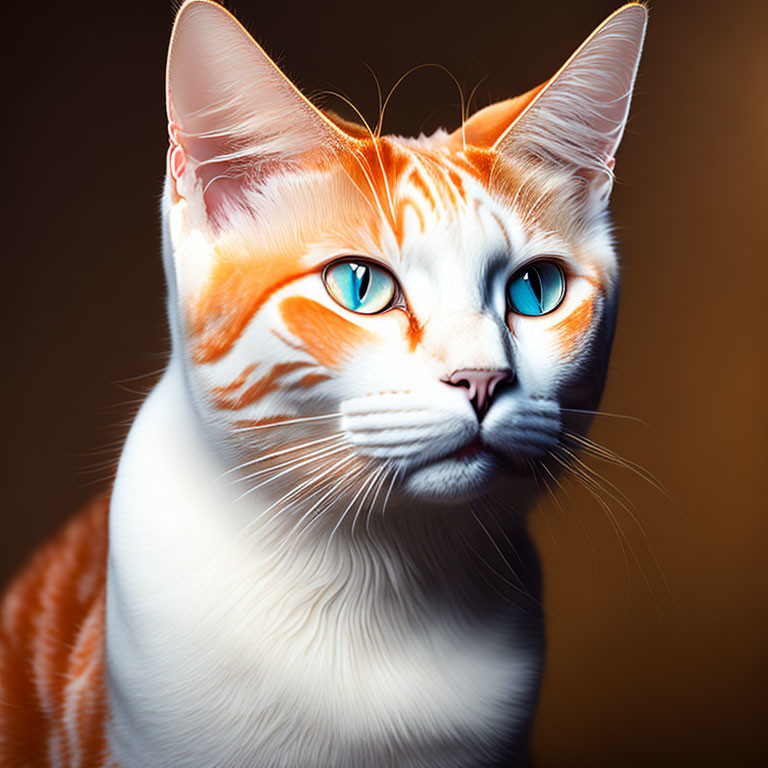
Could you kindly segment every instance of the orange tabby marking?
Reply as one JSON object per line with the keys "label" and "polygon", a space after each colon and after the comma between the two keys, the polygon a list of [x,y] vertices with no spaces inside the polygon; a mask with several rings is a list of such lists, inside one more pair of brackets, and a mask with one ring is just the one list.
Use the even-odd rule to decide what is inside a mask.
{"label": "orange tabby marking", "polygon": [[211,393],[217,401],[221,398],[234,393],[244,385],[252,372],[258,367],[258,363],[255,363],[246,367],[241,374],[236,377],[230,384],[213,388]]}
{"label": "orange tabby marking", "polygon": [[552,328],[559,337],[559,346],[562,351],[567,353],[588,330],[592,321],[593,309],[593,302],[591,298],[587,298],[580,304],[565,318]]}
{"label": "orange tabby marking", "polygon": [[5,594],[0,605],[0,765],[49,766],[53,758],[58,765],[104,766],[108,758],[104,728],[106,711],[103,665],[108,499],[99,497],[35,554]]}
{"label": "orange tabby marking", "polygon": [[[278,389],[280,380],[284,375],[301,368],[311,365],[307,362],[298,361],[289,363],[282,363],[274,365],[270,372],[255,382],[239,395],[231,397],[224,395],[215,398],[214,403],[217,408],[224,409],[238,410],[257,401],[267,394]],[[227,386],[220,389],[228,389]]]}
{"label": "orange tabby marking", "polygon": [[191,332],[199,338],[194,350],[194,361],[204,363],[213,362],[227,353],[237,340],[252,317],[258,310],[278,289],[309,273],[302,268],[298,247],[293,252],[286,246],[284,252],[271,251],[262,255],[249,253],[247,247],[236,244],[217,248],[212,275],[194,310],[190,325]]}
{"label": "orange tabby marking", "polygon": [[404,196],[399,199],[397,204],[396,211],[397,224],[395,228],[397,242],[400,247],[402,247],[405,231],[404,222],[406,209],[410,207],[417,217],[419,222],[420,231],[423,235],[425,231],[425,219],[417,203],[409,197]]}
{"label": "orange tabby marking", "polygon": [[301,339],[307,352],[319,362],[330,367],[338,365],[358,346],[379,342],[379,337],[369,331],[346,320],[316,301],[298,296],[285,298],[280,304],[280,312],[288,330],[295,336]]}
{"label": "orange tabby marking", "polygon": [[431,192],[418,169],[414,168],[408,176],[408,182],[412,183],[417,188],[424,198],[431,206],[433,211],[435,207],[435,202]]}
{"label": "orange tabby marking", "polygon": [[332,379],[329,376],[318,373],[309,373],[302,377],[294,386],[301,388],[310,388],[317,384]]}

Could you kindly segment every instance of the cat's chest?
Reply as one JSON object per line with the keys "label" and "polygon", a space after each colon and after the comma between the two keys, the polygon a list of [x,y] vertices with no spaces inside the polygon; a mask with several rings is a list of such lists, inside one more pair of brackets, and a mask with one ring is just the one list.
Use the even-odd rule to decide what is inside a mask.
{"label": "cat's chest", "polygon": [[[195,614],[183,618],[187,628],[183,643],[175,643],[170,627],[183,617],[168,615],[169,626],[128,649],[126,637],[110,637],[111,657],[118,660],[119,689],[130,690],[132,677],[143,694],[128,706],[113,695],[113,750],[122,765],[199,766],[201,755],[217,755],[215,765],[386,767],[431,766],[443,768],[483,765],[476,759],[526,713],[537,675],[537,658],[513,640],[510,624],[484,627],[438,616],[423,616],[419,625],[371,607],[362,612],[355,607],[295,605],[287,594],[268,607],[261,598],[235,595],[211,603],[200,597]],[[128,668],[141,671],[141,676],[124,672]]]}
{"label": "cat's chest", "polygon": [[[464,580],[454,575],[454,590],[439,581],[430,584],[437,601],[419,599],[414,583],[392,576],[390,591],[377,589],[385,572],[396,572],[392,562],[356,560],[323,548],[286,550],[265,532],[244,536],[244,524],[223,525],[238,510],[214,494],[217,475],[189,428],[189,418],[173,418],[177,401],[160,388],[146,403],[123,452],[111,504],[106,633],[110,749],[120,767],[221,766],[315,768],[464,768],[487,765],[487,748],[503,734],[525,731],[536,693],[540,652],[535,622],[510,609],[486,611],[457,601]],[[459,572],[453,557],[448,574]]]}

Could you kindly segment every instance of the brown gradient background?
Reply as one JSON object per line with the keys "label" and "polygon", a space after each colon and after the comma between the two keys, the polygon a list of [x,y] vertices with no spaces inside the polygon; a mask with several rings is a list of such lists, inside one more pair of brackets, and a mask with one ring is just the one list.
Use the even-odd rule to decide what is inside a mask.
{"label": "brown gradient background", "polygon": [[[622,305],[604,410],[642,419],[599,418],[592,436],[658,476],[672,501],[629,472],[593,464],[634,501],[647,541],[628,512],[613,502],[613,512],[629,543],[623,547],[600,505],[575,488],[535,512],[532,521],[545,566],[549,653],[542,700],[534,735],[536,766],[747,766],[765,764],[768,690],[768,513],[763,486],[766,469],[766,263],[768,259],[768,4],[741,0],[724,3],[656,0],[630,122],[619,157],[613,207],[624,272]],[[162,70],[173,11],[164,0],[113,2],[11,4],[4,9],[3,227],[4,259],[4,511],[0,520],[0,580],[4,583],[34,547],[108,479],[127,422],[153,377],[143,377],[161,367],[167,347],[157,211],[166,149]],[[613,0],[488,0],[482,3],[389,0],[375,4],[236,1],[235,11],[307,92],[345,91],[372,121],[376,116],[375,86],[360,58],[373,68],[386,89],[411,66],[436,61],[450,68],[468,89],[487,75],[475,101],[481,105],[521,92],[549,77],[596,24],[619,4]],[[384,129],[405,134],[458,123],[458,98],[448,77],[434,69],[413,74],[392,99]]]}

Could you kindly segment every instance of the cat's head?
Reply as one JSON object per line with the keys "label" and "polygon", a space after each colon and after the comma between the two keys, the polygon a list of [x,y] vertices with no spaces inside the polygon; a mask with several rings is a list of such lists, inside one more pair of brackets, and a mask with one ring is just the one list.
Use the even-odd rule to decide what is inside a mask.
{"label": "cat's head", "polygon": [[480,110],[454,132],[413,139],[379,135],[317,110],[291,83],[231,15],[207,0],[190,0],[179,11],[169,53],[167,83],[170,141],[166,190],[167,254],[174,353],[183,362],[192,399],[204,426],[231,463],[247,463],[256,484],[284,471],[296,482],[374,488],[392,477],[401,493],[424,499],[455,500],[485,493],[497,476],[525,476],[558,445],[564,409],[595,409],[603,386],[617,300],[617,265],[606,214],[616,150],[624,129],[646,23],[646,10],[639,4],[625,6],[607,19],[548,82],[524,95]]}

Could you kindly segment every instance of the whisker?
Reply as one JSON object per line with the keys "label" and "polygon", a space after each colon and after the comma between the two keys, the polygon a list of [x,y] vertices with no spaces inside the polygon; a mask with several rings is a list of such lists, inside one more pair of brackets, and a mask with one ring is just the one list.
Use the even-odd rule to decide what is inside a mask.
{"label": "whisker", "polygon": [[[484,532],[496,551],[507,566],[510,572],[521,587],[524,587],[524,583],[498,545],[496,541],[470,505],[470,510],[475,520]],[[515,554],[519,557],[519,555],[515,549]]]}
{"label": "whisker", "polygon": [[384,114],[387,106],[394,92],[403,81],[412,74],[417,71],[426,68],[436,68],[445,72],[453,81],[459,91],[461,107],[461,122],[462,142],[463,150],[466,151],[465,125],[466,119],[466,106],[463,89],[458,80],[449,69],[442,65],[433,62],[421,64],[413,67],[403,74],[395,83],[390,90],[380,111],[379,120],[376,127],[376,136],[380,137],[383,124]]}
{"label": "whisker", "polygon": [[[370,136],[374,150],[376,154],[382,177],[391,216],[391,221],[394,225],[397,220],[395,212],[393,200],[386,172],[379,147],[379,134],[375,133],[371,129],[365,118],[360,111],[352,102],[352,101],[340,93],[328,90],[320,93],[320,95],[332,95],[346,103],[349,107],[353,109],[360,119]],[[382,112],[386,105],[386,100]],[[374,189],[370,181],[372,189]]]}
{"label": "whisker", "polygon": [[243,498],[269,483],[273,482],[277,479],[294,470],[317,461],[319,458],[323,458],[343,451],[348,449],[347,445],[343,444],[340,446],[329,450],[321,456],[316,456],[292,464],[275,475],[271,476],[248,489],[234,500],[228,506],[232,505],[243,499]]}
{"label": "whisker", "polygon": [[328,546],[329,546],[336,532],[339,528],[351,507],[353,506],[365,488],[371,476],[369,475],[363,482],[358,490],[339,518],[328,539]]}
{"label": "whisker", "polygon": [[[355,456],[345,458],[340,461],[334,460],[323,464],[320,472],[313,474],[298,486],[291,489],[266,509],[262,511],[243,528],[237,535],[242,536],[270,511],[280,504],[285,504],[289,499],[294,498],[280,510],[273,520],[284,514],[295,505],[310,500],[324,491],[325,485],[321,486],[307,494],[302,493],[308,485],[316,485],[321,482],[322,478],[346,463],[353,461]],[[279,561],[290,541],[291,532],[288,536],[281,536],[279,545],[271,549],[269,554],[261,564]],[[258,531],[263,534],[262,528]]]}
{"label": "whisker", "polygon": [[615,494],[601,485],[601,480],[614,488],[615,486],[571,454],[576,462],[577,466],[568,463],[568,468],[594,496],[616,524],[623,538],[648,590],[654,605],[658,618],[661,619],[661,611],[655,592],[634,548],[618,522],[612,510],[602,496],[603,493],[618,503],[628,513],[640,532],[653,562],[660,576],[673,605],[677,605],[665,576],[656,557],[644,528],[630,506],[622,501],[623,494],[619,491]]}
{"label": "whisker", "polygon": [[[546,612],[546,609],[543,604],[526,590],[522,589],[497,570],[472,544],[467,537],[462,534],[465,544],[482,563],[500,579],[511,588],[533,602],[538,607]],[[507,601],[512,602],[509,597],[499,590],[488,578],[481,568],[478,572],[487,584],[502,597]],[[518,605],[517,607],[528,615],[532,615],[524,608]],[[474,512],[470,507],[470,511]]]}
{"label": "whisker", "polygon": [[647,548],[649,554],[661,578],[667,592],[674,605],[676,602],[667,579],[655,554],[649,537],[639,517],[636,509],[632,503],[614,484],[583,462],[575,454],[565,449],[595,484],[604,493],[615,501],[627,512],[639,531]]}
{"label": "whisker", "polygon": [[[597,572],[598,561],[597,550],[589,530],[582,515],[572,501],[566,489],[544,461],[540,461],[540,466],[548,475],[566,497],[585,535],[592,554],[594,571]],[[567,517],[566,513],[559,501],[556,494],[547,483],[547,486],[553,499],[561,511],[564,517]]]}
{"label": "whisker", "polygon": [[[217,481],[226,476],[249,466],[259,463],[284,455],[323,443],[341,439],[343,438],[343,433],[335,433],[331,435],[274,452],[265,456],[261,456],[242,463],[222,473],[217,479]],[[259,473],[252,473],[241,478],[237,481],[249,479]],[[262,471],[267,471],[276,467],[272,467]]]}
{"label": "whisker", "polygon": [[[292,496],[298,495],[303,489],[309,485],[315,485],[325,476],[334,472],[355,460],[356,456],[352,455],[333,462],[329,465],[326,464],[324,469],[290,491],[257,516],[247,527],[251,526],[267,512],[279,504],[284,502]],[[296,529],[310,513],[321,504],[323,500],[333,493],[335,489],[333,486],[323,497],[308,509],[285,538],[286,543],[290,539]],[[314,496],[324,491],[322,486],[305,498],[295,500],[280,512],[283,513],[292,506],[301,501],[308,501]],[[279,553],[279,548],[273,555]]]}
{"label": "whisker", "polygon": [[354,532],[358,517],[369,494],[376,484],[377,481],[386,469],[386,464],[378,469],[371,473],[370,480],[368,487],[361,499],[357,507],[351,526],[350,535],[354,535]]}
{"label": "whisker", "polygon": [[[343,480],[341,486],[335,485],[329,492],[325,494],[316,507],[329,496],[335,492],[340,499],[349,487],[353,487],[358,478],[365,473],[366,467],[360,467],[349,476]],[[324,516],[324,510],[321,510],[316,516],[305,525],[304,529],[297,534],[294,540],[294,545],[304,535]],[[326,543],[326,553],[330,543],[330,539]],[[353,459],[360,458],[353,455]],[[307,517],[306,513],[302,519]]]}
{"label": "whisker", "polygon": [[584,436],[578,435],[564,430],[564,436],[577,443],[588,453],[604,461],[629,470],[653,486],[669,500],[673,501],[668,492],[661,482],[651,473],[641,466],[621,456],[612,450]]}
{"label": "whisker", "polygon": [[339,417],[343,415],[341,412],[333,413],[315,416],[297,418],[274,422],[269,424],[265,424],[236,428],[232,429],[232,432],[249,432],[266,429],[271,429],[276,427],[323,420]]}
{"label": "whisker", "polygon": [[575,409],[560,407],[561,412],[580,414],[592,416],[606,417],[632,421],[640,424],[646,427],[650,428],[650,425],[646,422],[634,416],[623,414],[618,414],[595,410],[581,409]]}
{"label": "whisker", "polygon": [[380,481],[373,498],[366,517],[366,523],[365,525],[366,531],[370,536],[370,524],[372,512],[375,508],[376,501],[383,486],[387,479],[388,473],[391,469],[394,473],[394,467],[388,464],[384,464],[384,471],[381,475]]}
{"label": "whisker", "polygon": [[396,466],[391,482],[384,500],[382,511],[382,522],[385,516],[387,505],[389,501],[392,490],[395,483],[401,472],[401,468]]}
{"label": "whisker", "polygon": [[634,560],[643,574],[644,572],[639,564],[637,556],[630,544],[612,510],[590,482],[579,472],[567,462],[554,453],[550,452],[550,456],[576,481],[590,493],[605,513],[618,540],[625,567],[625,575],[628,587],[632,580],[630,564],[627,554],[627,545],[632,553]]}
{"label": "whisker", "polygon": [[606,478],[584,462],[576,453],[565,446],[561,446],[561,449],[566,456],[586,473],[597,483],[603,482],[608,488],[602,487],[601,489],[615,501],[629,511],[636,511],[631,503],[624,493]]}
{"label": "whisker", "polygon": [[[525,569],[525,563],[513,542],[508,536],[503,523],[498,514],[498,510],[504,505],[504,500],[499,498],[498,502],[495,506],[490,499],[480,498],[479,500],[486,508],[490,514],[492,519],[496,522],[499,530],[511,549],[521,566]],[[519,513],[517,509],[514,511]]]}
{"label": "whisker", "polygon": [[302,495],[300,494],[307,486],[312,485],[324,474],[322,472],[317,475],[311,475],[301,483],[289,490],[274,502],[260,512],[238,533],[243,534],[275,507],[287,501],[293,497]]}
{"label": "whisker", "polygon": [[472,89],[469,95],[467,102],[466,109],[468,113],[471,108],[471,105],[474,97],[482,84],[493,74],[493,71],[490,71],[481,78],[475,85]]}
{"label": "whisker", "polygon": [[[368,69],[374,80],[377,92],[377,106],[378,114],[381,115],[382,109],[382,89],[378,78],[371,66],[361,58],[357,57],[360,62]],[[379,125],[377,122],[376,135],[380,135]]]}
{"label": "whisker", "polygon": [[[542,507],[537,493],[537,508],[541,510],[540,519],[543,521],[553,545],[559,556],[562,558],[562,550],[555,536],[554,529],[553,529],[548,517]],[[528,464],[537,487],[539,487],[539,477],[536,471],[536,468],[532,460],[527,460],[526,463]]]}

